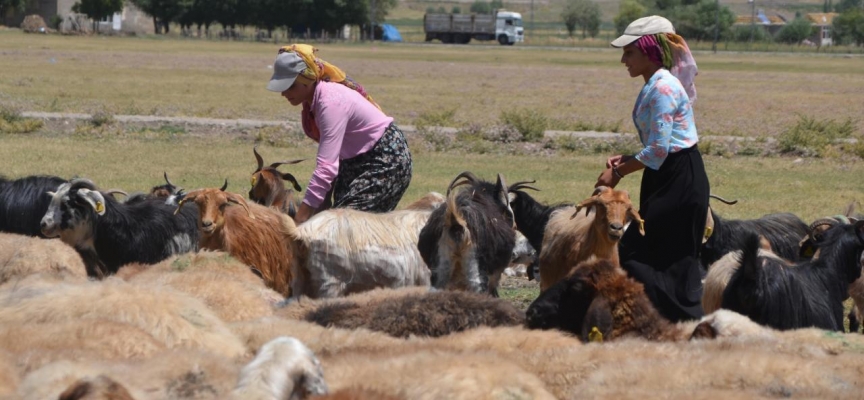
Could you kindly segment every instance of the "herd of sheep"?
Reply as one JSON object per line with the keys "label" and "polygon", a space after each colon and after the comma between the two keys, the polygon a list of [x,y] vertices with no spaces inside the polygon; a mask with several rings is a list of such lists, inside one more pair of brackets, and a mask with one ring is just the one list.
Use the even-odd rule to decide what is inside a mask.
{"label": "herd of sheep", "polygon": [[[493,183],[463,171],[441,194],[431,192],[400,210],[379,214],[343,209],[325,210],[299,226],[294,221],[300,187],[294,177],[277,169],[293,160],[265,165],[256,148],[257,169],[253,173],[248,198],[219,187],[185,191],[168,181],[146,193],[128,196],[120,189],[104,189],[88,179],[35,176],[0,180],[0,399],[565,399],[587,397],[644,398],[860,397],[864,378],[864,335],[844,332],[843,302],[851,296],[857,308],[849,315],[850,330],[857,331],[858,310],[864,309],[864,222],[851,211],[807,225],[793,214],[774,214],[752,220],[725,220],[710,211],[703,248],[705,317],[698,321],[669,322],[653,307],[640,284],[627,276],[618,263],[617,243],[632,222],[645,234],[641,219],[626,192],[602,187],[578,204],[544,205],[527,195],[534,182],[507,184],[500,174]],[[528,274],[539,281],[542,293],[525,312],[497,296],[504,268],[527,256],[534,260]]]}

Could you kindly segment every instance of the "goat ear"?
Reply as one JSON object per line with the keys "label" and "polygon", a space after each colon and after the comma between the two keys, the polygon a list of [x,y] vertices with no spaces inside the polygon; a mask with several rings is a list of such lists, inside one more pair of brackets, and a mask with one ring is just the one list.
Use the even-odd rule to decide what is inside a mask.
{"label": "goat ear", "polygon": [[105,215],[105,200],[103,196],[100,192],[83,188],[77,191],[77,196],[88,203],[99,216]]}
{"label": "goat ear", "polygon": [[286,173],[281,175],[282,179],[288,181],[292,183],[294,189],[299,192],[302,191],[302,187],[299,184],[296,179],[293,175],[289,173]]}
{"label": "goat ear", "polygon": [[190,201],[194,202],[196,198],[197,195],[197,191],[193,191],[184,195],[180,199],[177,204],[177,207],[174,212],[174,215],[177,215],[180,211],[183,206],[186,202]]}
{"label": "goat ear", "polygon": [[599,200],[595,197],[590,198],[586,199],[576,205],[576,211],[571,217],[571,219],[575,218],[584,207],[586,218],[589,213],[592,206]]}
{"label": "goat ear", "polygon": [[250,219],[255,219],[248,207],[248,205],[245,200],[241,197],[233,193],[229,193],[227,197],[227,202],[239,205],[244,208],[247,214]]}
{"label": "goat ear", "polygon": [[644,221],[636,210],[631,206],[628,210],[628,215],[630,215],[633,220],[639,224],[639,231],[641,236],[645,236]]}
{"label": "goat ear", "polygon": [[604,337],[608,340],[613,329],[614,325],[611,307],[607,299],[601,296],[597,296],[590,304],[586,313],[584,321],[582,325],[582,340],[586,342],[595,338],[588,336],[594,327],[601,333],[600,338]]}

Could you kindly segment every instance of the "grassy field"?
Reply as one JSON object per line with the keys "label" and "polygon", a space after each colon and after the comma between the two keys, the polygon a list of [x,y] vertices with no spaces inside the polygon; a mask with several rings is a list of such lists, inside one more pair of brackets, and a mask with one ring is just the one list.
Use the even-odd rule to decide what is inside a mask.
{"label": "grassy field", "polygon": [[[105,113],[234,118],[297,119],[299,111],[265,88],[276,49],[273,44],[144,38],[32,36],[15,31],[0,31],[0,106],[36,111]],[[383,108],[401,124],[410,124],[424,114],[454,110],[453,124],[498,124],[503,110],[528,109],[542,113],[558,127],[617,126],[631,132],[630,109],[643,82],[628,77],[617,50],[605,48],[554,49],[521,47],[388,44],[320,44],[320,55],[349,72],[357,80],[366,86]],[[697,120],[701,135],[776,136],[803,115],[822,119],[859,120],[861,95],[864,91],[864,57],[810,54],[696,53],[699,64]],[[864,133],[864,123],[857,123],[856,133]]]}

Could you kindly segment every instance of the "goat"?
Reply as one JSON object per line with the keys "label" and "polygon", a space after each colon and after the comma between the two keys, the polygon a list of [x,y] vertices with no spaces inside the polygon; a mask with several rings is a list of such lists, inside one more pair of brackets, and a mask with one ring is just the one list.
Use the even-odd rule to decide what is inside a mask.
{"label": "goat", "polygon": [[45,213],[52,199],[45,193],[56,190],[67,180],[54,176],[29,176],[12,181],[0,176],[0,232],[16,233],[31,236],[40,236],[45,237],[40,230],[40,220]]}
{"label": "goat", "polygon": [[352,329],[362,328],[382,332],[395,337],[423,336],[436,337],[482,326],[508,326],[521,325],[524,321],[524,315],[508,302],[481,294],[462,291],[430,291],[426,288],[392,290],[381,289],[345,298],[294,302],[276,314],[315,323],[322,326]]}
{"label": "goat", "polygon": [[263,345],[253,360],[242,369],[237,385],[231,395],[231,399],[248,400],[303,399],[310,395],[326,395],[328,390],[320,363],[311,350],[298,340],[291,337],[281,336]]}
{"label": "goat", "polygon": [[273,207],[282,212],[287,214],[293,218],[296,214],[299,205],[294,196],[294,191],[285,187],[283,180],[291,182],[295,191],[299,192],[303,190],[294,176],[289,173],[282,173],[277,169],[280,165],[287,164],[295,164],[304,161],[303,159],[297,160],[275,162],[264,168],[264,163],[263,159],[257,151],[257,145],[252,149],[258,164],[257,169],[252,173],[251,180],[251,188],[248,194],[250,200],[267,207]]}
{"label": "goat", "polygon": [[592,196],[573,207],[562,208],[552,213],[546,227],[540,257],[540,287],[541,291],[550,287],[556,282],[567,276],[571,268],[592,257],[608,259],[617,265],[618,261],[617,245],[630,221],[635,219],[639,224],[639,232],[644,236],[644,226],[640,215],[633,207],[627,192],[599,186]]}
{"label": "goat", "polygon": [[[792,261],[798,261],[801,238],[805,237],[809,232],[807,224],[798,217],[790,213],[781,213],[769,214],[757,219],[749,220],[725,220],[710,209],[708,222],[705,226],[712,232],[708,238],[704,240],[700,253],[700,260],[703,267],[707,269],[724,255],[730,252],[743,249],[745,240],[749,233],[755,233],[764,237],[770,245],[770,249],[780,257]],[[713,220],[713,229],[711,224]]]}
{"label": "goat", "polygon": [[380,288],[394,288],[410,286],[430,286],[430,272],[419,252],[417,245],[420,232],[433,212],[428,210],[398,210],[385,213],[372,213],[348,209],[330,209],[317,214],[298,227],[298,231],[304,252],[299,258],[292,291],[295,296],[305,295],[314,298],[330,298]]}
{"label": "goat", "polygon": [[[531,185],[534,181],[516,182],[508,188],[508,195],[511,208],[513,211],[516,227],[525,237],[539,255],[542,250],[542,246],[545,230],[552,213],[557,210],[567,207],[572,206],[572,203],[562,203],[554,205],[546,205],[538,202],[522,189],[540,190]],[[539,258],[535,258],[527,270],[529,280],[538,279],[535,275],[539,268]]]}
{"label": "goat", "polygon": [[129,204],[121,203],[97,190],[92,181],[84,179],[74,179],[68,183],[62,184],[52,195],[51,202],[40,224],[42,232],[46,237],[59,237],[65,243],[75,248],[82,257],[89,275],[93,277],[103,277],[114,273],[123,265],[134,262],[153,264],[173,255],[197,250],[198,232],[196,224],[197,210],[190,209],[175,218],[173,207],[158,199],[148,199]]}
{"label": "goat", "polygon": [[[509,204],[507,189],[502,175],[498,174],[496,185],[482,180],[466,171],[459,174],[447,188],[447,201],[434,211],[420,233],[418,248],[423,259],[432,271],[432,285],[437,288],[452,288],[489,293],[497,298],[497,286],[500,276],[509,264],[516,239],[513,214]],[[455,192],[454,188],[468,184],[467,189]]]}
{"label": "goat", "polygon": [[224,251],[259,272],[267,285],[284,296],[289,296],[292,280],[295,274],[292,268],[299,236],[297,228],[292,219],[276,210],[253,203],[249,204],[239,195],[225,191],[228,179],[221,188],[200,189],[188,193],[179,201],[176,212],[182,211],[184,204],[195,203],[199,214],[198,223],[200,230],[200,248]]}
{"label": "goat", "polygon": [[758,235],[752,234],[746,239],[739,267],[732,277],[723,293],[722,307],[744,314],[759,323],[781,330],[814,327],[838,331],[843,331],[843,300],[848,296],[849,284],[861,277],[862,251],[864,247],[864,220],[853,224],[841,225],[827,231],[820,246],[820,255],[818,259],[793,264],[770,257],[761,257],[757,254],[760,247]]}

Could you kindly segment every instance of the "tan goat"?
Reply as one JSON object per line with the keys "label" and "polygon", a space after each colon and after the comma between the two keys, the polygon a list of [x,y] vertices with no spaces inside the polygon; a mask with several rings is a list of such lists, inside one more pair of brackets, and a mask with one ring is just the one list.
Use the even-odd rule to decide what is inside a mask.
{"label": "tan goat", "polygon": [[286,297],[290,295],[290,286],[294,274],[291,269],[298,240],[297,228],[292,219],[276,210],[256,204],[249,204],[238,194],[226,192],[227,182],[222,188],[199,189],[188,193],[178,204],[178,211],[185,203],[193,202],[198,206],[199,212],[200,248],[225,251],[235,258],[258,271],[268,286]]}
{"label": "tan goat", "polygon": [[618,264],[617,244],[625,232],[625,228],[632,219],[639,223],[639,232],[644,235],[643,221],[638,213],[633,207],[627,192],[599,186],[593,196],[581,202],[576,207],[566,207],[554,212],[546,226],[539,263],[541,292],[567,276],[573,267],[590,258],[608,259]]}

